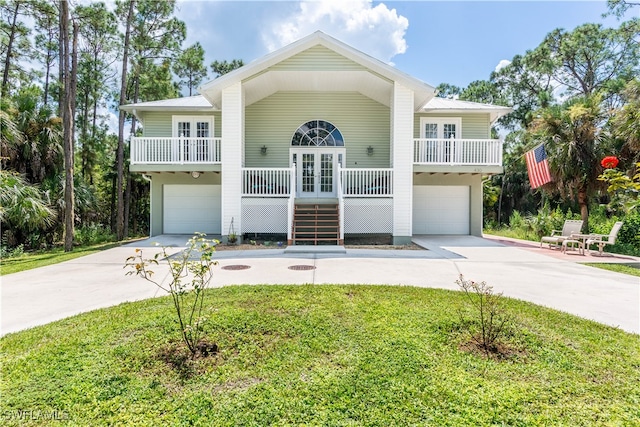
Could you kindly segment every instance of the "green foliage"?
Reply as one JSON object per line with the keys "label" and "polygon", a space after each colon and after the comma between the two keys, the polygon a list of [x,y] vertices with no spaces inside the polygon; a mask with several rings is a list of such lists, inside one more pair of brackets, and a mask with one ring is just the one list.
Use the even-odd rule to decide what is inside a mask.
{"label": "green foliage", "polygon": [[[472,339],[478,347],[487,355],[501,353],[499,346],[504,339],[507,327],[512,323],[510,316],[506,313],[502,297],[502,293],[494,293],[492,286],[486,284],[486,282],[476,282],[464,279],[463,275],[460,275],[456,283],[464,293],[471,307],[473,312],[472,316],[480,331],[472,332]],[[462,320],[464,324],[464,317],[461,313]]]}
{"label": "green foliage", "polygon": [[31,185],[16,173],[0,170],[0,220],[2,224],[4,241],[10,246],[15,246],[21,243],[27,243],[29,235],[38,235],[40,230],[52,225],[55,218],[55,213],[47,196],[37,186]]}
{"label": "green foliage", "polygon": [[[176,344],[172,339],[177,330],[171,297],[155,298],[101,309],[0,338],[0,390],[3,414],[26,409],[53,411],[69,414],[69,424],[87,426],[141,425],[254,426],[342,426],[465,426],[638,425],[640,421],[637,365],[640,355],[637,335],[521,301],[504,298],[505,310],[517,314],[518,332],[504,337],[516,351],[504,359],[486,358],[459,348],[468,337],[457,312],[468,304],[463,293],[438,289],[386,286],[251,285],[226,287],[208,291],[206,309],[216,309],[215,319],[205,325],[207,334],[221,346],[216,357],[198,358],[191,363],[191,375],[184,375],[163,355]],[[4,426],[21,425],[19,420],[4,419]]]}
{"label": "green foliage", "polygon": [[211,69],[216,75],[216,77],[226,74],[238,68],[243,67],[244,63],[242,59],[234,59],[230,61],[225,60],[221,61],[214,60],[210,65]]}
{"label": "green foliage", "polygon": [[187,86],[189,96],[193,96],[193,90],[198,87],[207,74],[207,70],[204,64],[205,51],[198,41],[194,44],[181,52],[173,66],[174,71],[180,79],[180,86]]}
{"label": "green foliage", "polygon": [[[206,239],[202,233],[196,233],[187,243],[186,249],[181,253],[174,255],[169,254],[167,247],[162,247],[161,252],[156,253],[153,258],[144,258],[142,249],[136,249],[136,255],[127,258],[124,268],[128,268],[127,275],[136,275],[152,283],[162,290],[171,295],[183,341],[194,358],[199,348],[203,330],[203,325],[206,320],[203,314],[205,292],[208,287],[213,276],[212,266],[217,265],[217,261],[211,260],[219,241]],[[155,271],[150,269],[162,262],[169,266],[170,278],[168,284],[154,279]],[[194,260],[195,255],[200,258]]]}
{"label": "green foliage", "polygon": [[0,245],[0,258],[4,260],[6,260],[6,258],[14,258],[22,256],[24,253],[24,244],[20,244],[12,248],[10,248],[4,245]]}
{"label": "green foliage", "polygon": [[94,245],[107,242],[111,242],[115,240],[115,236],[108,227],[100,224],[93,223],[79,227],[76,227],[74,231],[74,241],[80,245]]}

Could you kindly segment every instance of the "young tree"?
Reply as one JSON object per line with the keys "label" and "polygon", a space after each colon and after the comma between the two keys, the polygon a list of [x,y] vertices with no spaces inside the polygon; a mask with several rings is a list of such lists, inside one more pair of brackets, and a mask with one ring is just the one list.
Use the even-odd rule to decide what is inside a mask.
{"label": "young tree", "polygon": [[30,30],[26,24],[20,20],[23,16],[29,13],[28,2],[24,0],[0,0],[0,29],[2,36],[1,52],[4,58],[3,63],[3,72],[0,95],[4,97],[9,93],[9,87],[10,79],[13,73],[20,75],[26,74],[20,65],[20,59],[29,59],[31,50],[31,44],[29,38]]}
{"label": "young tree", "polygon": [[82,175],[89,183],[93,183],[98,150],[102,145],[98,109],[106,106],[107,99],[110,95],[110,87],[114,77],[113,66],[116,60],[116,54],[118,46],[118,35],[115,15],[107,9],[103,3],[94,3],[87,6],[76,6],[75,15],[80,23],[80,41],[78,73],[78,91],[77,95],[78,111],[77,119],[79,130],[78,141],[80,152],[80,160],[79,164]]}
{"label": "young tree", "polygon": [[193,96],[193,89],[195,89],[207,75],[207,71],[204,62],[204,50],[198,41],[196,43],[183,51],[178,57],[173,67],[176,74],[180,79],[180,85],[187,85],[189,96]]}
{"label": "young tree", "polygon": [[45,2],[38,2],[34,8],[36,37],[35,35],[36,60],[42,64],[45,70],[43,100],[45,105],[49,104],[49,99],[51,80],[51,75],[54,65],[58,59],[59,33],[59,26],[57,13],[52,4]]}
{"label": "young tree", "polygon": [[[172,16],[175,5],[175,0],[159,1],[151,0],[129,0],[125,2],[117,2],[117,13],[125,22],[125,40],[123,48],[123,68],[120,101],[121,106],[128,101],[135,103],[140,101],[140,84],[142,75],[149,72],[148,66],[156,61],[162,61],[174,58],[186,35],[186,29],[184,23]],[[117,217],[116,221],[118,239],[126,237],[125,210],[125,194],[123,194],[125,177],[124,156],[124,124],[126,116],[121,110],[119,125],[119,138],[117,156]],[[131,135],[135,135],[136,129],[136,119],[131,117]]]}

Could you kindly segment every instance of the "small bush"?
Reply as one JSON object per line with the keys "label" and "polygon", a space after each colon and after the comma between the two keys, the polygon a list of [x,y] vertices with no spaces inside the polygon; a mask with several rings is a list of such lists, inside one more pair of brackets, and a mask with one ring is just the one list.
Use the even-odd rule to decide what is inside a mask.
{"label": "small bush", "polygon": [[115,240],[115,235],[111,233],[110,229],[100,224],[94,223],[75,229],[74,238],[75,242],[81,245],[93,245],[113,241]]}
{"label": "small bush", "polygon": [[7,258],[15,258],[20,256],[24,254],[24,244],[20,244],[15,247],[11,248],[10,248],[4,245],[0,246],[0,258],[4,259]]}
{"label": "small bush", "polygon": [[[476,282],[464,279],[462,274],[456,282],[466,296],[473,309],[475,317],[474,321],[478,326],[480,330],[472,334],[472,339],[478,348],[482,350],[486,355],[500,353],[499,344],[505,333],[506,327],[511,321],[510,317],[506,314],[502,298],[502,293],[494,293],[492,286],[486,284],[486,282]],[[466,323],[463,317],[461,322]]]}
{"label": "small bush", "polygon": [[[219,241],[206,239],[204,233],[196,233],[188,242],[185,250],[178,254],[171,256],[168,252],[168,247],[164,247],[152,258],[144,258],[142,249],[136,249],[134,255],[127,258],[125,265],[128,270],[125,274],[138,276],[148,281],[167,293],[171,295],[182,339],[194,359],[199,354],[205,357],[218,351],[216,346],[202,342],[203,324],[207,319],[203,316],[205,291],[209,286],[213,276],[212,267],[218,264],[212,258]],[[154,279],[155,272],[150,269],[155,266],[159,266],[161,262],[167,265],[170,271],[168,284]]]}

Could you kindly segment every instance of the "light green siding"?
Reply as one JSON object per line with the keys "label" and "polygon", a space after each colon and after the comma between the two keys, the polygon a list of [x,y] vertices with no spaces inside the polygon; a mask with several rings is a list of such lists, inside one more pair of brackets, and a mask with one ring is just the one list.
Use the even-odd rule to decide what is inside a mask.
{"label": "light green siding", "polygon": [[183,116],[197,116],[214,117],[214,137],[221,137],[221,112],[207,113],[179,112],[154,112],[144,112],[143,121],[143,136],[150,137],[168,137],[172,136],[172,118],[174,115]]}
{"label": "light green siding", "polygon": [[461,138],[466,139],[487,139],[491,138],[489,131],[489,114],[416,114],[414,122],[414,138],[420,138],[420,119],[423,117],[433,118],[454,117],[460,117],[462,121],[462,133]]}
{"label": "light green siding", "polygon": [[363,66],[354,62],[347,58],[323,46],[318,45],[304,51],[271,67],[270,70],[285,71],[327,71],[334,70],[343,71],[366,70]]}
{"label": "light green siding", "polygon": [[143,136],[150,137],[168,137],[172,136],[172,113],[166,112],[145,112],[143,118]]}
{"label": "light green siding", "polygon": [[[319,93],[295,92],[279,92],[246,108],[245,137],[245,167],[289,167],[289,152],[292,137],[297,128],[308,121],[317,119],[331,122],[339,129],[345,139],[346,157],[346,168],[389,167],[390,109],[356,92],[323,92]],[[260,154],[260,148],[264,145],[268,147],[267,155]],[[367,146],[374,147],[374,153],[371,157],[367,153]]]}

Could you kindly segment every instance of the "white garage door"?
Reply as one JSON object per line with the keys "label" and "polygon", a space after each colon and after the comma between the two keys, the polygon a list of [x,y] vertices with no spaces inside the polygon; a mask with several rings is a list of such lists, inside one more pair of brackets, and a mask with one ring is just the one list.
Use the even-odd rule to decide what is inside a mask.
{"label": "white garage door", "polygon": [[164,185],[163,222],[163,233],[168,234],[192,234],[197,231],[209,234],[220,234],[221,226],[221,186],[217,185]]}
{"label": "white garage door", "polygon": [[468,235],[470,225],[470,187],[466,186],[414,186],[413,195],[413,235],[428,234],[459,235]]}

